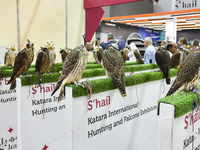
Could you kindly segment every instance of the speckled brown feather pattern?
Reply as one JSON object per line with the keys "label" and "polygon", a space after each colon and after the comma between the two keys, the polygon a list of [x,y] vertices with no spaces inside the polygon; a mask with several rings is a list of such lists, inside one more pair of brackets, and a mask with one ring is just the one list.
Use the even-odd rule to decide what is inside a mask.
{"label": "speckled brown feather pattern", "polygon": [[124,48],[123,51],[123,58],[124,64],[126,62],[128,55],[129,51],[128,48]]}
{"label": "speckled brown feather pattern", "polygon": [[177,51],[171,56],[170,61],[170,67],[173,68],[179,69],[181,65],[183,57],[183,52],[181,51]]}
{"label": "speckled brown feather pattern", "polygon": [[43,48],[38,54],[35,67],[35,72],[38,73],[43,74],[41,73],[46,73],[47,70],[50,62],[49,55],[49,50],[47,48]]}
{"label": "speckled brown feather pattern", "polygon": [[191,52],[185,59],[181,65],[176,79],[175,80],[168,93],[166,94],[168,95],[172,95],[170,94],[176,93],[182,90],[189,90],[189,87],[192,85],[196,86],[199,83],[200,79],[200,60],[200,51],[198,50],[194,51],[191,51]]}
{"label": "speckled brown feather pattern", "polygon": [[16,77],[23,73],[27,72],[34,58],[34,48],[30,47],[32,48],[26,48],[20,51],[17,55],[15,59],[14,65],[13,72],[11,76],[11,78],[7,84],[11,83],[12,82],[10,89],[11,90],[15,89],[16,85]]}
{"label": "speckled brown feather pattern", "polygon": [[103,66],[107,71],[107,72],[110,76],[118,88],[122,96],[122,97],[126,98],[127,97],[126,93],[125,84],[124,64],[124,62],[120,51],[118,51],[115,49],[111,47],[107,47],[107,49],[103,51],[102,56],[102,62]]}
{"label": "speckled brown feather pattern", "polygon": [[10,65],[8,66],[13,66],[14,64],[15,59],[17,55],[17,52],[15,51],[13,51],[9,49],[5,54],[4,59],[4,65],[6,66]]}
{"label": "speckled brown feather pattern", "polygon": [[[78,82],[81,78],[84,70],[87,64],[88,51],[85,49],[83,45],[81,45],[77,47],[70,52],[65,59],[64,64],[63,62],[63,67],[62,72],[60,76],[56,85],[56,87],[52,93],[52,95],[58,90],[61,85],[62,84],[61,90],[60,93],[58,100],[59,102],[62,98],[64,93],[64,85],[67,83],[73,83],[74,81]],[[62,83],[63,82],[63,85]]]}
{"label": "speckled brown feather pattern", "polygon": [[170,75],[169,77],[170,71],[170,57],[169,52],[162,47],[160,47],[155,54],[155,56],[156,62],[166,79],[166,83],[169,84],[170,84]]}
{"label": "speckled brown feather pattern", "polygon": [[138,50],[134,50],[134,55],[136,59],[136,61],[140,63],[140,64],[144,64],[144,62],[140,53]]}

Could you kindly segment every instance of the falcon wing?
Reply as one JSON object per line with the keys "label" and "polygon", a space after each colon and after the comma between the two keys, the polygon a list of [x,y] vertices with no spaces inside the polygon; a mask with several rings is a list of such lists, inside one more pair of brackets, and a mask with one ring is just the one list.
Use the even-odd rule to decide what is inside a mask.
{"label": "falcon wing", "polygon": [[143,62],[142,57],[139,51],[138,50],[134,50],[134,55],[140,64],[144,64],[144,60]]}
{"label": "falcon wing", "polygon": [[62,82],[71,72],[78,64],[78,62],[80,51],[75,49],[73,49],[67,56],[65,59],[65,61],[63,63],[63,67],[62,72],[59,78],[55,88],[51,95],[52,95],[58,90],[61,85]]}
{"label": "falcon wing", "polygon": [[125,85],[125,81],[124,66],[124,62],[120,51],[115,50],[111,48],[107,48],[109,49],[104,50],[102,54],[102,59],[104,68],[105,68],[112,79],[116,85],[119,89],[120,93],[125,96],[126,96]]}
{"label": "falcon wing", "polygon": [[4,58],[4,65],[6,65],[6,62],[7,58],[6,57],[8,56],[8,52],[6,52]]}
{"label": "falcon wing", "polygon": [[200,65],[200,51],[194,51],[196,52],[191,52],[190,55],[187,56],[181,65],[176,79],[175,80],[168,93],[166,94],[168,95],[172,94],[179,88],[183,85],[188,83],[188,82],[192,81],[195,76],[198,73]]}
{"label": "falcon wing", "polygon": [[181,63],[179,62],[183,60],[179,60],[181,59],[181,53],[183,52],[177,51],[176,53],[171,56],[170,65],[171,68],[173,68],[179,65]]}
{"label": "falcon wing", "polygon": [[35,72],[39,72],[41,68],[42,64],[44,60],[44,52],[42,51],[38,54],[35,67]]}
{"label": "falcon wing", "polygon": [[96,53],[97,53],[97,57],[99,62],[101,62],[102,58],[103,49],[99,49]]}
{"label": "falcon wing", "polygon": [[65,59],[68,54],[64,49],[61,55],[63,63]]}
{"label": "falcon wing", "polygon": [[25,51],[26,50],[21,50],[23,51],[20,51],[17,55],[15,59],[13,71],[13,73],[16,73],[21,67],[25,61],[27,57],[27,55]]}

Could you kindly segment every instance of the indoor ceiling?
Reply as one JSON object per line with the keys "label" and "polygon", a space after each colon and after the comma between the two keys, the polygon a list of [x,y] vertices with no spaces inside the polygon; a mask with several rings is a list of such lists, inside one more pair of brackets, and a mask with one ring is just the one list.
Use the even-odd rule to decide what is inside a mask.
{"label": "indoor ceiling", "polygon": [[128,25],[142,27],[157,30],[165,30],[165,25],[167,21],[177,18],[177,31],[193,29],[200,29],[200,8],[196,9],[192,9],[176,11],[166,12],[154,13],[135,15],[123,16],[104,18],[101,19],[104,21],[108,21],[113,23],[109,24],[111,25],[115,23],[119,23]]}

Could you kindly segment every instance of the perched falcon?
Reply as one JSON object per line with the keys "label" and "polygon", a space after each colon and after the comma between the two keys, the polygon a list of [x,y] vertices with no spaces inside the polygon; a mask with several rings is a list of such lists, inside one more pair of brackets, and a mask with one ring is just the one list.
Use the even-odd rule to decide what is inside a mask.
{"label": "perched falcon", "polygon": [[69,49],[68,48],[64,49],[61,49],[60,52],[62,60],[62,64],[63,63],[66,57],[71,51],[73,49]]}
{"label": "perched falcon", "polygon": [[56,55],[54,51],[55,48],[53,46],[54,44],[51,45],[51,43],[47,42],[48,46],[47,44],[47,48],[49,51],[49,57],[50,61],[48,69],[49,68],[54,64],[54,63],[56,59]]}
{"label": "perched falcon", "polygon": [[128,55],[129,51],[128,48],[124,48],[121,52],[122,52],[122,55],[124,63],[126,62]]}
{"label": "perched falcon", "polygon": [[35,68],[35,71],[38,75],[38,73],[41,74],[46,73],[47,70],[50,62],[49,55],[49,50],[45,47],[43,48],[42,46],[41,49],[38,54],[37,56]]}
{"label": "perched falcon", "polygon": [[78,83],[78,82],[81,78],[84,70],[87,64],[88,58],[87,60],[88,55],[88,51],[90,50],[92,50],[87,47],[87,43],[86,46],[82,45],[80,45],[72,50],[66,57],[64,61],[63,66],[62,72],[58,80],[55,88],[51,95],[53,95],[59,88],[61,85],[61,90],[59,95],[58,102],[62,100],[64,92],[64,85],[68,83],[69,84],[75,82],[73,83]]}
{"label": "perched falcon", "polygon": [[134,50],[134,55],[136,59],[136,61],[140,63],[140,64],[144,64],[144,60],[143,60],[141,55],[139,51],[140,50],[135,49],[137,50]]}
{"label": "perched falcon", "polygon": [[7,66],[13,66],[15,58],[16,58],[17,54],[15,47],[15,44],[12,48],[12,45],[10,49],[9,47],[8,50],[5,54],[4,59],[4,65]]}
{"label": "perched falcon", "polygon": [[98,49],[93,50],[93,57],[96,63],[99,64],[101,63],[101,58],[102,60],[101,56],[102,56],[103,49],[100,45],[98,48]]}
{"label": "perched falcon", "polygon": [[175,51],[175,53],[171,56],[170,61],[170,67],[173,68],[179,69],[181,65],[183,58],[183,51],[182,50],[179,50]]}
{"label": "perched falcon", "polygon": [[170,57],[169,52],[162,47],[160,47],[155,54],[155,56],[156,62],[166,79],[166,83],[169,84],[170,84],[170,75],[169,77],[170,71]]}
{"label": "perched falcon", "polygon": [[121,94],[124,99],[127,97],[125,86],[125,80],[124,67],[124,63],[123,58],[121,52],[122,51],[118,51],[118,47],[117,44],[109,44],[105,50],[103,50],[101,60],[102,67],[107,71],[105,71],[108,77],[109,76],[110,76],[118,88]]}
{"label": "perched falcon", "polygon": [[179,70],[178,74],[173,84],[167,94],[168,95],[175,94],[181,91],[185,90],[189,91],[193,90],[191,88],[197,85],[200,81],[200,51],[198,50],[194,50],[188,55],[182,63]]}
{"label": "perched falcon", "polygon": [[28,43],[26,44],[26,48],[25,48],[18,53],[15,59],[14,65],[13,72],[10,79],[7,84],[7,85],[11,83],[10,90],[14,90],[16,86],[16,77],[23,73],[26,73],[28,70],[33,60],[34,56],[34,49],[33,46],[35,45],[28,40]]}

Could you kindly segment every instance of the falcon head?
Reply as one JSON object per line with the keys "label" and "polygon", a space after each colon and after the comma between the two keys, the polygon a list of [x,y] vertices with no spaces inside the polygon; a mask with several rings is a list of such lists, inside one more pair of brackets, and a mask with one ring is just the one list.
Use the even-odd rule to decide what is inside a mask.
{"label": "falcon head", "polygon": [[34,44],[32,43],[27,39],[28,43],[26,44],[26,48],[33,48]]}
{"label": "falcon head", "polygon": [[10,50],[14,51],[15,49],[15,44],[13,47],[11,46]]}
{"label": "falcon head", "polygon": [[48,46],[47,44],[47,49],[50,50],[56,49],[55,48],[54,46],[53,48],[54,44],[51,45],[52,41],[51,43],[47,42]]}

